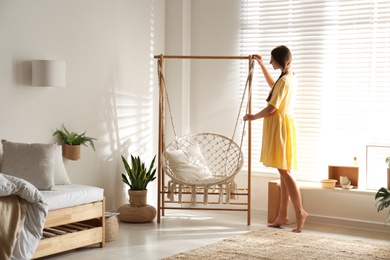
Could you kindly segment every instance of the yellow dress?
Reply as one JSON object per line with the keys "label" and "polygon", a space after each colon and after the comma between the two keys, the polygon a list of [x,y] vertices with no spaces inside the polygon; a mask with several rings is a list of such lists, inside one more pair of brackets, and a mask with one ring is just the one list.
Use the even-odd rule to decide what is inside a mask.
{"label": "yellow dress", "polygon": [[272,96],[268,103],[274,106],[277,110],[269,116],[264,118],[263,128],[262,147],[260,161],[267,167],[289,170],[297,168],[296,126],[293,113],[293,109],[295,98],[295,93],[298,85],[296,76],[292,74],[288,74],[283,76],[274,87]]}

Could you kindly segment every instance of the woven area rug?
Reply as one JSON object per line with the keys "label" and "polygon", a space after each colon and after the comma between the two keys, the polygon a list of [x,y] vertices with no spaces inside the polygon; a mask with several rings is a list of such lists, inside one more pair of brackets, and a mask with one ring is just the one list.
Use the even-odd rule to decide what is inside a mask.
{"label": "woven area rug", "polygon": [[185,252],[166,258],[163,260],[186,259],[200,259],[204,260],[209,259],[273,259],[363,259],[390,259],[390,245],[386,245],[354,240],[346,240],[335,238],[311,235],[302,233],[298,234],[291,232],[262,229],[225,239],[222,241]]}

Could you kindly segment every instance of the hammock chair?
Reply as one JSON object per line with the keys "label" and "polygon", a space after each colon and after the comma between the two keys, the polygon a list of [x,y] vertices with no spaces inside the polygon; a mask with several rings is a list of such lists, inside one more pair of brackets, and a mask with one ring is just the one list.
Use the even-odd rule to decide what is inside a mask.
{"label": "hammock chair", "polygon": [[[158,65],[160,96],[162,91],[165,95],[169,111],[170,119],[175,139],[170,144],[165,147],[164,142],[161,157],[161,164],[163,171],[172,179],[168,181],[167,190],[167,198],[174,201],[174,194],[178,194],[178,202],[182,204],[182,196],[185,191],[189,191],[191,195],[190,205],[193,207],[197,204],[196,198],[198,191],[203,191],[203,204],[208,205],[208,194],[210,189],[219,193],[218,203],[229,203],[231,199],[236,199],[234,195],[237,188],[234,178],[241,169],[244,162],[244,158],[242,150],[242,146],[244,134],[244,128],[241,137],[240,144],[237,144],[234,139],[239,122],[242,108],[247,89],[251,82],[253,71],[253,60],[250,64],[250,68],[237,117],[232,137],[230,138],[221,134],[211,132],[207,132],[185,135],[181,137],[177,137],[163,71],[162,66],[164,57],[160,54]],[[163,124],[162,129],[162,135],[164,141],[165,139],[165,127]],[[165,117],[162,113],[161,117]]]}

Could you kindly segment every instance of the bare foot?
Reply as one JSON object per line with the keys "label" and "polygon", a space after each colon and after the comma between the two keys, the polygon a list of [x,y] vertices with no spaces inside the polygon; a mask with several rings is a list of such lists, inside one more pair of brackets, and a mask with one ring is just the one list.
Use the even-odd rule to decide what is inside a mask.
{"label": "bare foot", "polygon": [[284,218],[278,218],[272,223],[267,224],[268,227],[280,227],[282,225],[287,223],[288,221],[288,217]]}
{"label": "bare foot", "polygon": [[309,215],[305,212],[303,212],[301,216],[297,217],[297,228],[292,230],[292,232],[297,233],[301,233],[303,229],[303,227],[307,218]]}

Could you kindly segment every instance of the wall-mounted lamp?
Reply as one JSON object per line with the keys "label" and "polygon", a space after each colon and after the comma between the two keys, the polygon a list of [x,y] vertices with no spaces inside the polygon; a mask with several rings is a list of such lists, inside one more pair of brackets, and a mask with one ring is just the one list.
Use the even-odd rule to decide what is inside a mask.
{"label": "wall-mounted lamp", "polygon": [[65,87],[65,61],[47,60],[32,60],[32,86],[56,86]]}

